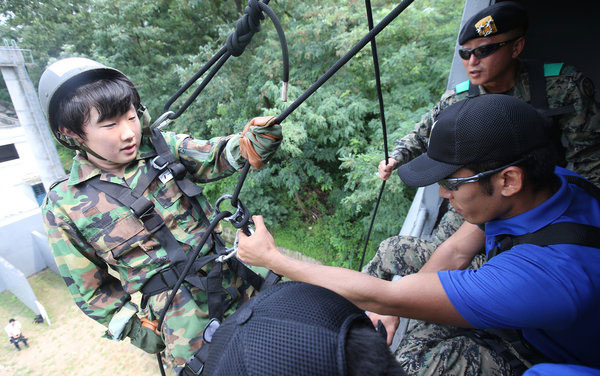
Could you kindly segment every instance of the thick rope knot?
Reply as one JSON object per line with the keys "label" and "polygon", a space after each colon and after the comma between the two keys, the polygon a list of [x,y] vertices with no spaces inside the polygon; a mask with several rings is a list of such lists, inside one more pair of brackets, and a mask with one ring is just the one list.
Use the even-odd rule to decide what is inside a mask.
{"label": "thick rope knot", "polygon": [[249,0],[245,10],[245,15],[236,22],[236,30],[228,36],[226,43],[226,47],[228,51],[232,56],[237,57],[243,53],[246,47],[250,42],[254,33],[260,31],[260,21],[264,19],[264,16],[257,0]]}

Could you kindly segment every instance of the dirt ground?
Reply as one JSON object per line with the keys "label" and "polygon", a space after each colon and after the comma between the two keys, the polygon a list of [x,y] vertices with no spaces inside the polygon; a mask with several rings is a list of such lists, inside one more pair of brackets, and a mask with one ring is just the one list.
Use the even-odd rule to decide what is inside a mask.
{"label": "dirt ground", "polygon": [[101,337],[105,330],[103,326],[88,318],[76,307],[60,277],[48,269],[28,278],[37,297],[47,311],[52,325],[33,323],[34,313],[17,299],[10,291],[0,292],[0,327],[4,328],[10,318],[14,318],[21,322],[25,336],[29,338],[29,347],[19,351],[9,342],[4,329],[0,333],[0,376],[21,375],[60,376],[96,376],[100,375],[133,376],[160,375],[155,355],[147,354],[130,344],[128,339],[118,343]]}

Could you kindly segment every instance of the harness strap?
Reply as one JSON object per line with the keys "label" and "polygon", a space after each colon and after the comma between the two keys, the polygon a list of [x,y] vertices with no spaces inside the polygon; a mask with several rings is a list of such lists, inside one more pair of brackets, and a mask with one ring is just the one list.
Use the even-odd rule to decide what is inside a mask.
{"label": "harness strap", "polygon": [[[142,221],[146,229],[157,238],[162,247],[166,250],[171,266],[163,272],[159,273],[147,282],[153,281],[146,289],[142,288],[144,294],[143,303],[147,304],[149,297],[172,288],[180,275],[179,270],[187,258],[179,243],[165,224],[163,219],[155,209],[153,202],[141,195],[147,188],[160,171],[156,169],[150,169],[147,174],[142,174],[139,178],[138,185],[132,190],[128,187],[100,180],[96,178],[89,181],[90,185],[112,197],[126,206],[130,207],[132,212]],[[204,282],[197,274],[201,267],[214,260],[219,255],[218,253],[200,258],[196,261],[184,279],[191,284],[207,292],[209,313],[210,317],[222,318],[223,307],[218,305],[222,303],[221,287],[211,286],[209,282]],[[211,276],[209,272],[209,281],[212,277],[215,283],[222,281],[215,270]],[[216,268],[220,270],[221,263],[217,263]],[[188,291],[188,298],[192,298]],[[219,295],[212,298],[211,295]]]}
{"label": "harness strap", "polygon": [[261,291],[266,289],[280,282],[282,277],[282,276],[270,270],[266,276],[262,285],[260,289]]}
{"label": "harness strap", "polygon": [[[517,236],[511,235],[501,235],[497,236],[498,245],[488,252],[488,261],[495,256],[520,244],[532,244],[541,246],[545,246],[559,244],[571,244],[595,248],[600,248],[600,227],[585,224],[570,222],[564,222],[548,225],[534,232]],[[584,190],[600,202],[600,189],[585,179],[577,176],[570,175],[565,177],[568,183],[575,184]]]}
{"label": "harness strap", "polygon": [[202,374],[204,367],[204,365],[208,359],[209,350],[209,344],[205,344],[198,350],[187,360],[184,368],[179,372],[178,376],[198,376]]}
{"label": "harness strap", "polygon": [[145,228],[158,239],[160,244],[164,247],[167,252],[170,262],[175,264],[186,260],[185,254],[177,241],[167,227],[159,213],[156,211],[152,202],[141,194],[149,185],[153,178],[158,175],[158,171],[154,170],[150,170],[149,174],[142,174],[139,179],[137,186],[132,190],[128,187],[119,184],[102,181],[97,177],[88,181],[91,186],[113,198],[124,205],[130,208],[133,214],[143,222]]}
{"label": "harness strap", "polygon": [[151,136],[153,144],[158,155],[153,159],[151,164],[153,168],[163,172],[167,168],[174,178],[176,184],[183,194],[189,198],[192,205],[204,223],[208,225],[209,221],[197,200],[193,199],[202,192],[202,188],[195,184],[185,177],[186,173],[186,167],[173,155],[162,134],[158,129],[152,128],[151,131]]}
{"label": "harness strap", "polygon": [[475,85],[468,81],[468,97],[476,97],[480,95],[480,89],[478,85]]}
{"label": "harness strap", "polygon": [[548,109],[548,105],[546,89],[546,84],[544,76],[543,64],[538,61],[532,60],[523,60],[527,68],[529,79],[530,99],[530,103],[534,108],[543,110]]}

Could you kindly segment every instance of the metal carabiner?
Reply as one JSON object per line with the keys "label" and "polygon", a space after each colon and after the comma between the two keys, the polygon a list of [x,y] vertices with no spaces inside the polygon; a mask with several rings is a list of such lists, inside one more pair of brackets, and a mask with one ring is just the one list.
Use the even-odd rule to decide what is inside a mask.
{"label": "metal carabiner", "polygon": [[[226,252],[215,259],[216,262],[220,262],[222,263],[236,255],[238,250],[238,243],[239,239],[238,236],[238,232],[236,232],[235,241],[234,239],[233,247],[227,249]],[[255,231],[253,226],[249,226],[248,225],[247,230],[250,235],[249,236],[254,234]]]}
{"label": "metal carabiner", "polygon": [[[227,217],[223,218],[223,220],[230,222],[235,228],[239,229],[243,229],[249,225],[249,224],[253,224],[250,218],[250,213],[240,200],[238,198],[237,203],[236,212],[231,215]],[[226,194],[217,199],[214,206],[216,212],[218,215],[221,211],[219,207],[222,202],[226,199],[232,200],[233,196],[229,194]]]}
{"label": "metal carabiner", "polygon": [[167,111],[158,117],[154,123],[152,124],[150,128],[153,129],[159,130],[163,128],[169,124],[169,123],[173,120],[169,117],[175,113],[172,111]]}

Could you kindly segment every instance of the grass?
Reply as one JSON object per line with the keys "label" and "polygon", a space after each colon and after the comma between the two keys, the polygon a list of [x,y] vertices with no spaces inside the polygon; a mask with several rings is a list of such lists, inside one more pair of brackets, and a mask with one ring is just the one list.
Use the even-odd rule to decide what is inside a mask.
{"label": "grass", "polygon": [[34,313],[22,303],[9,291],[0,292],[0,318],[4,319],[2,326],[7,324],[9,318],[15,318],[21,322],[25,336],[29,338],[30,347],[18,352],[7,338],[0,344],[0,375],[31,375],[56,376],[61,375],[94,376],[111,374],[121,376],[146,376],[159,374],[158,367],[154,355],[147,354],[131,345],[128,339],[119,343],[101,338],[105,328],[83,314],[76,306],[70,296],[61,278],[48,269],[27,278],[38,299],[48,312],[52,325],[33,323]]}

